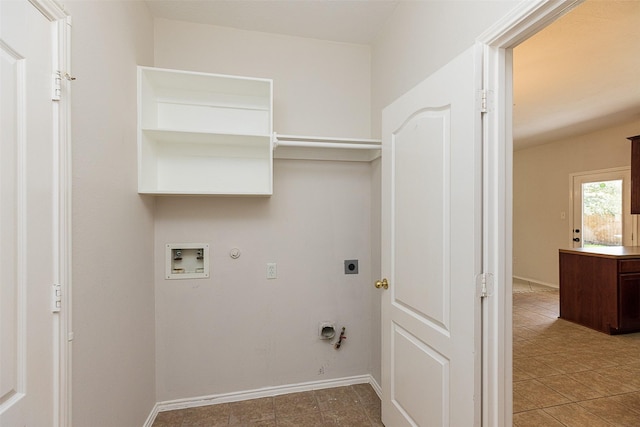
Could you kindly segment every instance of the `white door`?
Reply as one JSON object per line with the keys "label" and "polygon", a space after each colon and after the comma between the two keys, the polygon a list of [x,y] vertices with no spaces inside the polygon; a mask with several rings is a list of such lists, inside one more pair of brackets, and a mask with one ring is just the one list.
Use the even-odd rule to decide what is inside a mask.
{"label": "white door", "polygon": [[630,202],[631,188],[630,168],[621,168],[609,170],[581,173],[572,176],[573,217],[571,235],[573,247],[594,246],[634,246],[636,239],[636,217],[631,214]]}
{"label": "white door", "polygon": [[389,427],[415,426],[428,427],[450,426],[465,427],[480,425],[481,356],[480,301],[476,294],[475,283],[481,267],[481,113],[476,101],[480,80],[479,59],[472,47],[383,110],[382,273],[388,282],[388,289],[383,291],[382,420]]}
{"label": "white door", "polygon": [[54,425],[54,389],[56,382],[54,376],[55,350],[56,346],[54,328],[56,315],[52,311],[52,288],[56,272],[56,237],[57,217],[54,185],[57,181],[54,166],[55,153],[54,122],[54,111],[52,99],[53,43],[54,26],[36,7],[26,0],[1,0],[0,6],[0,425],[8,427],[39,426],[45,427]]}

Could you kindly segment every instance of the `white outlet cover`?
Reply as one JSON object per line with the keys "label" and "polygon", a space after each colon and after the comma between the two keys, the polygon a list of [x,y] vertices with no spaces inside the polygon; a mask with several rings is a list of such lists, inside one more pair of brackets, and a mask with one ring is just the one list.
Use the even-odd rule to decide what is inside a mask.
{"label": "white outlet cover", "polygon": [[267,263],[266,266],[266,278],[269,279],[276,279],[277,277],[277,264],[275,263]]}

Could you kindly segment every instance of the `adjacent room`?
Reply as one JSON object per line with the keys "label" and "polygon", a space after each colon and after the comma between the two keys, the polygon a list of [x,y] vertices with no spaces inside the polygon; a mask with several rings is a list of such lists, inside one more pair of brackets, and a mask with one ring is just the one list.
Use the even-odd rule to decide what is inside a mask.
{"label": "adjacent room", "polygon": [[[593,2],[587,1],[545,29],[514,49],[514,207],[513,246],[514,426],[543,425],[634,425],[638,423],[637,402],[640,362],[640,332],[613,336],[560,318],[560,278],[559,249],[637,246],[637,218],[631,211],[631,137],[640,134],[640,116],[636,102],[640,94],[639,80],[633,70],[637,68],[639,52],[637,22],[638,2]],[[590,311],[597,313],[604,304],[604,293]]]}

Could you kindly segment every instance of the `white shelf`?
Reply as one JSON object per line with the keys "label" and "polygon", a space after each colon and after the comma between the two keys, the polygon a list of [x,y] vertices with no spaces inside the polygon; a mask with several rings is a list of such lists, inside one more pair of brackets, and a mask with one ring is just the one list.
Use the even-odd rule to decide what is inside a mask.
{"label": "white shelf", "polygon": [[272,80],[259,79],[143,67],[138,67],[138,135],[139,193],[152,194],[272,195]]}

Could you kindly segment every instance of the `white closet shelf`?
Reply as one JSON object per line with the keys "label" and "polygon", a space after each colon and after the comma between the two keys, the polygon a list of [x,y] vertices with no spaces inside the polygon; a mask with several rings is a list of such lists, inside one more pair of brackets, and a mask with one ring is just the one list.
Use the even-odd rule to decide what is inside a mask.
{"label": "white closet shelf", "polygon": [[270,135],[264,134],[248,134],[230,133],[208,132],[197,132],[186,130],[167,129],[141,128],[142,134],[152,137],[156,142],[187,143],[218,144],[230,144],[242,146],[243,145],[254,145],[258,144],[264,146],[264,140],[270,138]]}
{"label": "white closet shelf", "polygon": [[272,80],[143,67],[138,67],[138,192],[143,194],[174,195],[182,194],[221,195],[272,195],[272,103]]}
{"label": "white closet shelf", "polygon": [[381,140],[371,139],[343,138],[326,137],[278,134],[274,132],[273,136],[274,158],[279,159],[337,160],[338,161],[363,161],[368,162],[377,159],[381,154]]}

